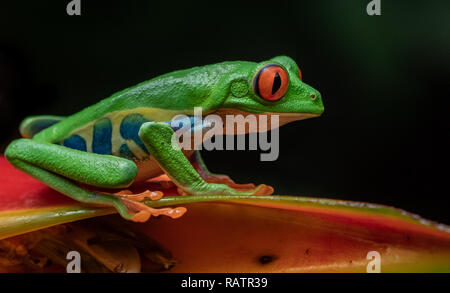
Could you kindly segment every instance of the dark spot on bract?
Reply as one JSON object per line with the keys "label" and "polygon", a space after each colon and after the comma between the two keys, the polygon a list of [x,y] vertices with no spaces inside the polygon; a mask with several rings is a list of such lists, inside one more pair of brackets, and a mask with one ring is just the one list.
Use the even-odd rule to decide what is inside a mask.
{"label": "dark spot on bract", "polygon": [[261,264],[263,265],[273,262],[276,258],[276,256],[270,255],[263,255],[258,259]]}
{"label": "dark spot on bract", "polygon": [[310,250],[308,247],[305,251],[305,254],[309,255],[310,254]]}

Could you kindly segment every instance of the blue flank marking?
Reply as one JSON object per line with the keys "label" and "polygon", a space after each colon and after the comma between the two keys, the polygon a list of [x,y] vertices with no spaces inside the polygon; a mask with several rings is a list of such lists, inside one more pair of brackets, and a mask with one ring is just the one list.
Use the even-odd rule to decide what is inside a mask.
{"label": "blue flank marking", "polygon": [[150,121],[146,119],[140,114],[130,114],[123,119],[120,126],[120,133],[123,138],[132,140],[143,150],[148,154],[150,154],[149,153],[144,144],[141,140],[138,134],[140,128],[143,123],[148,122]]}
{"label": "blue flank marking", "polygon": [[68,138],[64,140],[63,145],[70,148],[82,151],[86,151],[87,150],[85,141],[81,136],[77,135],[73,135]]}
{"label": "blue flank marking", "polygon": [[176,131],[180,129],[184,126],[185,123],[190,124],[191,129],[193,129],[195,126],[194,120],[194,116],[188,116],[190,117],[186,119],[176,120],[176,124],[179,124],[175,126],[170,125],[172,124],[172,121],[165,121],[164,123],[168,124],[174,131]]}
{"label": "blue flank marking", "polygon": [[92,150],[93,152],[99,154],[111,154],[112,146],[112,121],[108,118],[104,118],[97,121],[94,125],[93,133]]}
{"label": "blue flank marking", "polygon": [[128,159],[132,159],[136,158],[136,157],[128,147],[126,144],[122,144],[120,147],[119,151],[120,157],[126,158]]}

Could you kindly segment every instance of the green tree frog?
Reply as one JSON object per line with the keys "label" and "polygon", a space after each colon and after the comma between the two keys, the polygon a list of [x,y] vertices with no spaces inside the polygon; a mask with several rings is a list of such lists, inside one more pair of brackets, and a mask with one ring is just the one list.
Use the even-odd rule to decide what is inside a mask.
{"label": "green tree frog", "polygon": [[[204,195],[214,194],[229,195],[256,195],[271,194],[274,189],[267,185],[237,184],[227,176],[210,173],[202,160],[198,151],[172,148],[171,141],[174,130],[168,122],[177,114],[193,115],[193,109],[200,106],[204,114],[228,115],[233,113],[279,115],[280,125],[296,120],[319,116],[324,109],[320,93],[302,81],[300,69],[292,59],[286,56],[280,56],[258,63],[241,61],[225,62],[168,73],[119,92],[68,117],[48,116],[35,116],[26,118],[19,127],[23,137],[10,143],[5,152],[5,156],[12,165],[67,196],[84,203],[90,204],[114,206],[123,218],[138,222],[145,222],[150,216],[166,215],[176,219],[186,211],[184,207],[158,209],[149,207],[141,201],[146,198],[159,199],[162,195],[162,191],[148,191],[141,194],[113,193],[113,189],[125,189],[134,183],[156,177],[165,173],[178,188],[181,194]],[[110,193],[97,191],[101,189],[111,189]]]}

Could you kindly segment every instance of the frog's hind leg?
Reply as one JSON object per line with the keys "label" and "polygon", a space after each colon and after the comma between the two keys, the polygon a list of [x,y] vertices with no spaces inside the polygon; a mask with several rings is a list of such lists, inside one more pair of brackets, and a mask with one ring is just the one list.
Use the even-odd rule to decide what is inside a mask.
{"label": "frog's hind leg", "polygon": [[40,116],[31,116],[26,118],[22,121],[20,125],[19,130],[23,138],[31,138],[42,130],[51,126],[63,120],[65,117],[60,116],[46,115]]}
{"label": "frog's hind leg", "polygon": [[144,221],[152,215],[164,214],[173,217],[178,214],[163,209],[161,211],[147,207],[144,203],[131,203],[131,199],[103,193],[96,192],[80,187],[77,182],[99,187],[112,188],[120,188],[129,186],[133,181],[137,173],[137,168],[134,162],[118,157],[88,153],[53,144],[26,139],[19,139],[12,142],[6,150],[5,155],[9,162],[17,168],[46,184],[52,188],[78,201],[90,204],[111,206],[115,207],[122,217],[134,221]]}

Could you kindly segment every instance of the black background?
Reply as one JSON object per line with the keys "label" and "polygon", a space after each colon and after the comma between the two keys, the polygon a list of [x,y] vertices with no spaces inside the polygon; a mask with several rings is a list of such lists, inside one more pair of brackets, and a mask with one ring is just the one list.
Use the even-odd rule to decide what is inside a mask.
{"label": "black background", "polygon": [[2,1],[0,5],[0,141],[1,151],[13,139],[19,136],[17,129],[22,118],[34,114],[69,115],[122,89],[170,71],[228,60],[262,61],[278,55],[288,55],[296,60],[303,72],[303,80],[322,92],[326,112],[322,117],[293,123],[280,128],[280,156],[275,162],[259,162],[259,151],[223,151],[203,152],[205,160],[212,171],[229,174],[239,182],[267,183],[275,187],[276,193],[366,201],[396,206],[434,220],[450,224],[448,190],[448,109],[450,70],[450,1],[382,1],[382,16],[368,16],[365,11],[368,0],[340,1],[274,1],[270,2],[218,1],[102,1],[82,0],[82,16],[67,16],[66,9],[67,1]]}

